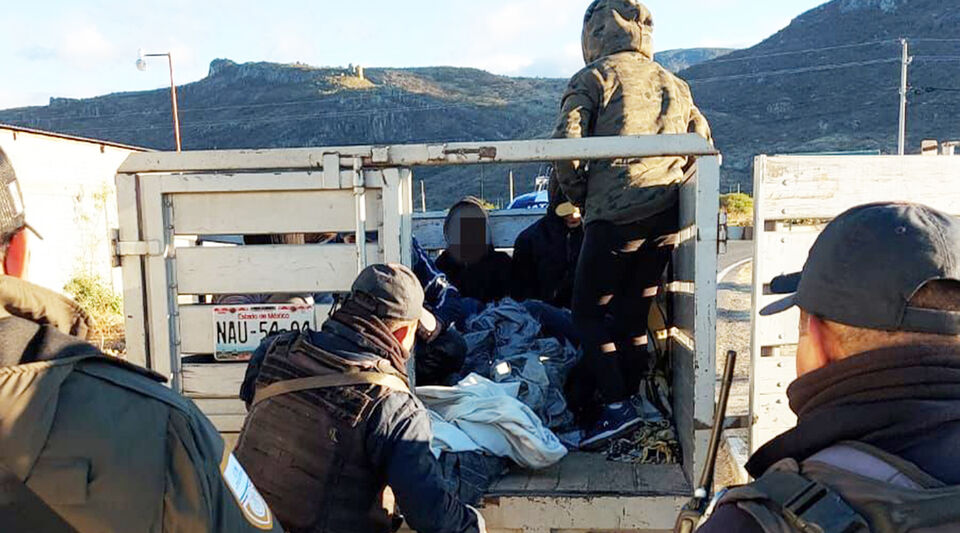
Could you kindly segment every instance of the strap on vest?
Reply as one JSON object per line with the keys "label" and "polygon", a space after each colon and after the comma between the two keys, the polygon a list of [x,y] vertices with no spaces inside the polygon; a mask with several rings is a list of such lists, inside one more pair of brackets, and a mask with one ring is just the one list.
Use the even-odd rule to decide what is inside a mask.
{"label": "strap on vest", "polygon": [[0,463],[0,523],[6,531],[40,531],[54,533],[79,533],[75,529],[2,463]]}
{"label": "strap on vest", "polygon": [[782,508],[784,518],[799,531],[806,533],[850,533],[870,530],[867,522],[842,499],[839,494],[823,484],[806,478],[794,472],[776,470],[768,472],[750,486],[765,495],[769,500]]}
{"label": "strap on vest", "polygon": [[377,385],[397,391],[410,393],[409,386],[401,379],[392,375],[376,372],[360,372],[356,373],[336,374],[321,376],[315,376],[275,382],[257,391],[254,397],[251,407],[271,398],[281,395],[308,390],[340,387],[366,384]]}

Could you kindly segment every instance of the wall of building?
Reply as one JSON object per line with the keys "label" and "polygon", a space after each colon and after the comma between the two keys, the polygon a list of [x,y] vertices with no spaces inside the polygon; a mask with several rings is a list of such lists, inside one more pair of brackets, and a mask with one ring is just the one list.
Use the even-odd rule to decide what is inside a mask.
{"label": "wall of building", "polygon": [[28,277],[31,281],[58,291],[77,274],[98,275],[119,292],[123,289],[120,270],[111,268],[110,229],[118,226],[114,178],[117,168],[135,150],[92,142],[14,130],[0,127],[0,148],[13,166],[23,193],[27,221],[43,236],[43,241],[30,234]]}

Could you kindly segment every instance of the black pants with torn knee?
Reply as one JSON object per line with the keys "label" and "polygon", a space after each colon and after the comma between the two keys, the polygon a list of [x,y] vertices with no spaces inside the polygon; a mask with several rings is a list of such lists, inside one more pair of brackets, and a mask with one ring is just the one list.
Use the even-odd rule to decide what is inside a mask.
{"label": "black pants with torn knee", "polygon": [[649,364],[646,337],[650,306],[656,295],[656,289],[676,243],[680,212],[675,208],[633,224],[619,225],[604,221],[597,221],[587,224],[576,274],[573,301],[574,319],[582,335],[585,358],[584,365],[595,382],[602,401],[607,404],[626,400],[634,393]]}

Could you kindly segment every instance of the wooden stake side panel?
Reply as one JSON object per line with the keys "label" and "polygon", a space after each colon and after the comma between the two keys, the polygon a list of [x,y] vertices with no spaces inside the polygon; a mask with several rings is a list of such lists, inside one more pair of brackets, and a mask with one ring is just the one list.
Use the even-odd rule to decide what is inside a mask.
{"label": "wooden stake side panel", "polygon": [[670,347],[674,370],[673,388],[675,417],[684,455],[684,469],[692,482],[699,475],[706,458],[707,441],[715,410],[715,390],[717,231],[719,184],[719,162],[717,157],[701,157],[680,188],[680,244],[673,254],[673,282],[669,288],[673,309]]}
{"label": "wooden stake side panel", "polygon": [[[179,234],[197,235],[314,233],[355,231],[357,215],[352,190],[332,189],[324,190],[280,191],[225,193],[183,193],[170,195],[173,203],[174,226]],[[366,231],[377,231],[384,224],[380,207],[384,190],[376,189],[366,193]]]}
{"label": "wooden stake side panel", "polygon": [[766,171],[759,177],[765,201],[759,215],[766,220],[831,219],[853,206],[880,201],[901,201],[922,203],[947,212],[956,212],[960,203],[960,159],[913,156],[766,156]]}
{"label": "wooden stake side panel", "polygon": [[[145,367],[152,367],[147,347],[147,328],[145,310],[145,297],[143,281],[144,269],[142,256],[123,256],[120,260],[123,276],[124,325],[127,348],[126,361]],[[123,242],[141,241],[141,229],[137,188],[137,176],[130,174],[117,174],[116,179],[117,199],[118,203],[119,239]]]}
{"label": "wooden stake side panel", "polygon": [[[178,248],[176,254],[176,266],[180,294],[234,294],[347,292],[358,273],[356,247],[348,244],[325,244],[321,245],[267,245],[259,246]],[[367,244],[367,257],[371,264],[383,261],[377,244]]]}
{"label": "wooden stake side panel", "polygon": [[604,532],[639,533],[666,533],[671,531],[679,511],[689,498],[685,496],[634,496],[528,497],[503,497],[485,501],[481,510],[487,522],[487,530],[491,533],[600,533]]}
{"label": "wooden stake side panel", "polygon": [[239,150],[191,151],[178,153],[152,152],[132,155],[119,168],[120,173],[229,171],[262,170],[320,170],[333,156],[339,159],[341,169],[352,168],[352,158],[361,159],[365,166],[400,167],[494,163],[540,162],[564,160],[591,160],[670,155],[695,156],[717,155],[718,151],[704,138],[696,134],[674,134],[568,139],[543,139],[516,141],[470,142],[376,146],[364,146]]}
{"label": "wooden stake side panel", "polygon": [[[206,173],[149,174],[143,170],[141,175],[160,180],[163,190],[167,193],[229,193],[275,191],[295,191],[352,189],[354,174],[351,164],[349,169],[335,170],[332,174],[321,171],[300,170],[268,171],[264,169],[244,169],[224,172]],[[373,189],[382,187],[382,183],[376,180],[369,180],[368,188]],[[183,157],[188,154],[182,151]],[[191,156],[197,152],[190,152]]]}
{"label": "wooden stake side panel", "polygon": [[[170,378],[174,389],[202,390],[209,385],[192,382],[195,374],[188,373],[184,384],[180,356],[213,354],[213,319],[209,308],[189,304],[197,300],[190,295],[343,292],[348,290],[359,269],[357,246],[344,244],[204,247],[192,246],[177,235],[320,233],[324,232],[355,233],[360,220],[365,231],[377,231],[378,239],[365,246],[367,262],[405,262],[403,244],[408,241],[413,198],[404,198],[410,191],[409,172],[392,169],[364,169],[362,190],[355,189],[355,159],[328,152],[316,162],[301,167],[283,166],[270,171],[257,167],[212,165],[199,173],[151,173],[150,163],[140,167],[135,158],[124,163],[131,173],[118,175],[121,193],[119,208],[124,215],[121,241],[158,243],[159,254],[124,257],[127,304],[137,306],[128,313],[130,352],[137,361]],[[213,413],[216,424],[225,423],[224,431],[234,431],[236,413]],[[193,158],[195,154],[157,154],[156,159],[181,164]],[[326,317],[327,308],[317,307],[318,324]],[[230,394],[235,399],[238,389],[229,382]],[[140,299],[132,290],[142,286]],[[137,333],[137,316],[144,322]],[[362,203],[358,203],[357,192],[362,192]],[[219,154],[206,162],[219,160]]]}
{"label": "wooden stake side panel", "polygon": [[796,424],[796,417],[789,408],[786,396],[787,387],[796,377],[795,358],[790,354],[798,340],[799,309],[768,317],[759,316],[760,309],[784,296],[769,294],[769,283],[776,276],[801,270],[812,246],[827,222],[851,207],[877,201],[902,201],[922,203],[953,214],[960,214],[960,159],[886,156],[761,156],[755,160],[754,175],[756,238],[754,256],[754,282],[752,324],[751,410],[753,417],[750,448],[753,452],[772,438]]}

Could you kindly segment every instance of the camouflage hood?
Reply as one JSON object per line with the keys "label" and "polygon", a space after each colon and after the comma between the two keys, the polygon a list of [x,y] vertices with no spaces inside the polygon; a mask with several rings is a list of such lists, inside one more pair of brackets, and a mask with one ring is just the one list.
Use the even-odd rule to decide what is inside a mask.
{"label": "camouflage hood", "polygon": [[585,15],[582,37],[582,50],[586,64],[590,64],[601,58],[621,52],[637,52],[649,59],[653,60],[653,21],[651,11],[637,0],[595,0],[588,8]]}

